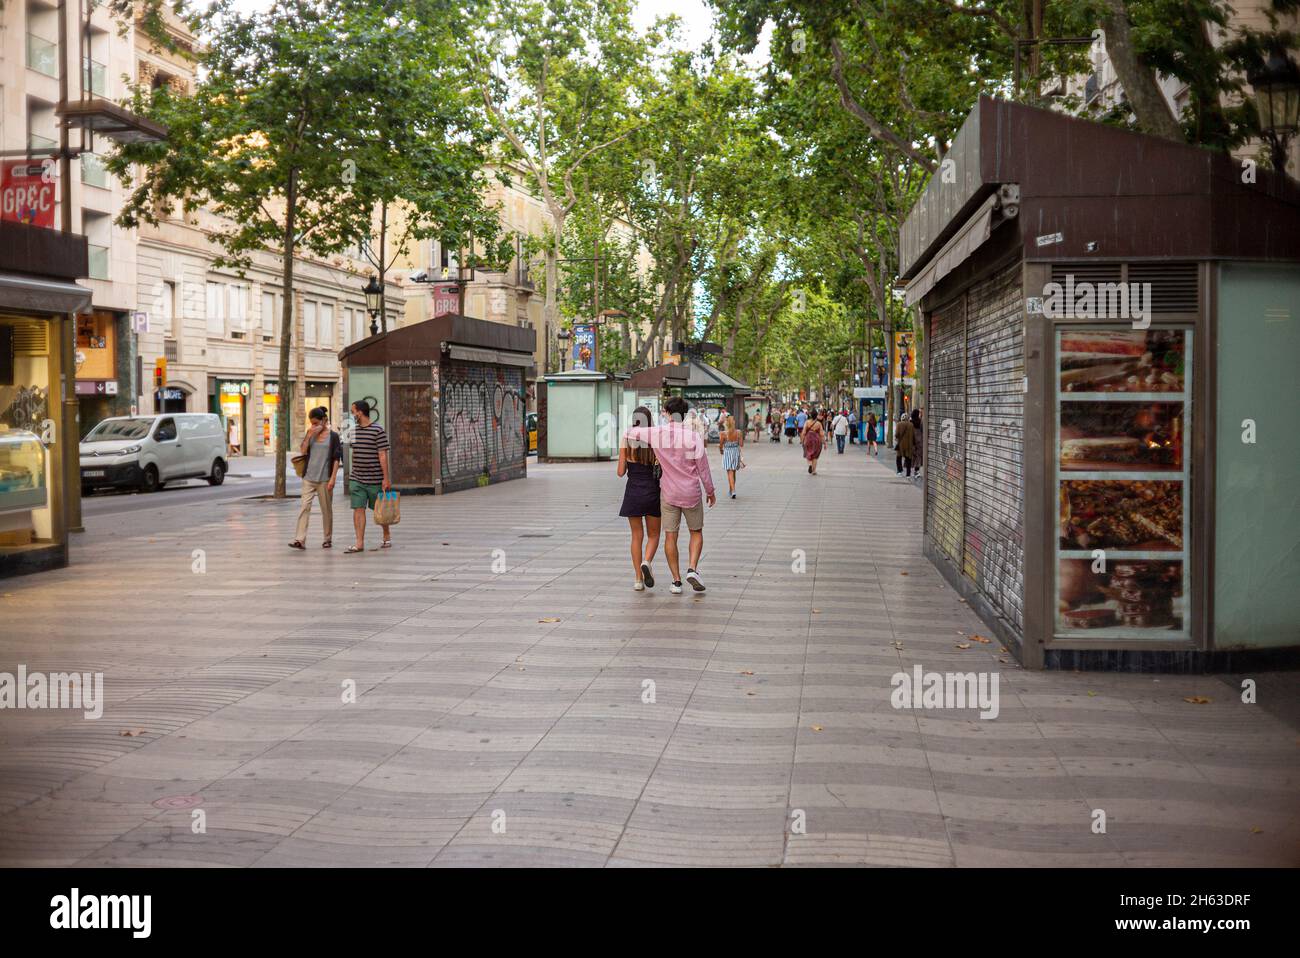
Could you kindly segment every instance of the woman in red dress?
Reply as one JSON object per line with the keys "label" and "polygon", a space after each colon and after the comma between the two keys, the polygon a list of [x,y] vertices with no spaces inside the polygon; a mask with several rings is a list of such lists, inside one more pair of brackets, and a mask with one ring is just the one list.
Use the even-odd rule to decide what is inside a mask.
{"label": "woman in red dress", "polygon": [[808,470],[809,474],[815,475],[818,461],[824,445],[824,432],[821,422],[814,416],[810,416],[805,426],[802,438],[803,456],[809,461]]}

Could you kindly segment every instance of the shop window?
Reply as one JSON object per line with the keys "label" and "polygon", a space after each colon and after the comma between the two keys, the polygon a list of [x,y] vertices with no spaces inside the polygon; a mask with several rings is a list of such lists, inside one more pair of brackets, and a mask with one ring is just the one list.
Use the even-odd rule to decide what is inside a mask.
{"label": "shop window", "polygon": [[1088,328],[1058,329],[1056,383],[1058,528],[1056,570],[1056,633],[1058,637],[1165,641],[1190,638],[1191,583],[1190,542],[1191,485],[1189,431],[1191,427],[1192,330]]}
{"label": "shop window", "polygon": [[48,493],[51,458],[42,439],[50,438],[46,430],[50,412],[49,356],[51,338],[46,323],[40,319],[0,318],[0,518],[0,552],[28,546],[34,540],[49,539],[52,535]]}

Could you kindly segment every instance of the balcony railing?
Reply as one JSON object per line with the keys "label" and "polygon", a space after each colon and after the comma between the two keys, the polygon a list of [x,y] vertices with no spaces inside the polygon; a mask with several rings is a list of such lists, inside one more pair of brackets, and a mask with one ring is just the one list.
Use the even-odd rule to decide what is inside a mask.
{"label": "balcony railing", "polygon": [[85,184],[108,189],[108,174],[102,157],[92,153],[85,153],[80,156],[81,180]]}
{"label": "balcony railing", "polygon": [[28,137],[28,150],[34,156],[42,156],[54,153],[58,148],[58,140],[32,133]]}
{"label": "balcony railing", "polygon": [[109,276],[109,247],[88,242],[88,276],[92,279],[108,280]]}
{"label": "balcony railing", "polygon": [[58,56],[58,44],[28,32],[27,37],[27,67],[49,77],[57,78],[59,73]]}
{"label": "balcony railing", "polygon": [[107,67],[102,63],[86,58],[83,62],[85,88],[90,92],[100,96],[107,96]]}

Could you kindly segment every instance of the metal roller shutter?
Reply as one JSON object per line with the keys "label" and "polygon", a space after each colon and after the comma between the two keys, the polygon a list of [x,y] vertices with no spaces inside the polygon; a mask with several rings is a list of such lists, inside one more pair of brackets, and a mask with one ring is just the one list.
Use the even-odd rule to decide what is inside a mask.
{"label": "metal roller shutter", "polygon": [[923,433],[926,445],[923,462],[928,504],[926,520],[926,534],[937,549],[955,562],[959,562],[962,554],[964,426],[964,402],[965,382],[964,345],[965,333],[964,298],[932,314],[929,334],[930,340],[926,416]]}
{"label": "metal roller shutter", "polygon": [[1016,263],[971,288],[967,295],[966,362],[964,539],[963,574],[972,580],[986,599],[1020,631],[1023,623],[1024,500],[1023,475],[1024,378],[1025,374],[1020,263]]}

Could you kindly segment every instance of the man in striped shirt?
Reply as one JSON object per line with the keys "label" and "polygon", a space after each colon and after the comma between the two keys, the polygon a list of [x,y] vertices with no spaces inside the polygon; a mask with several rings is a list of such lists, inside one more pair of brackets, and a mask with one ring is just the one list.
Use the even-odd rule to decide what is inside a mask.
{"label": "man in striped shirt", "polygon": [[[388,457],[389,441],[382,427],[370,421],[370,405],[362,399],[351,404],[351,411],[358,424],[353,431],[351,468],[349,475],[349,494],[354,513],[356,544],[345,551],[349,555],[363,552],[367,507],[374,509],[381,492],[391,489]],[[391,547],[390,526],[381,525],[383,537],[381,548]]]}

